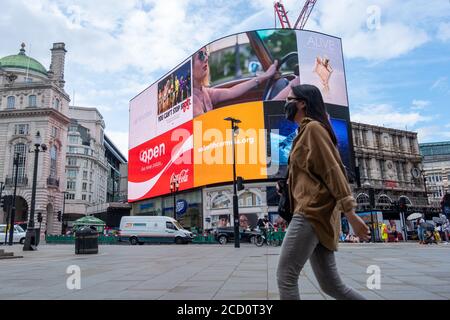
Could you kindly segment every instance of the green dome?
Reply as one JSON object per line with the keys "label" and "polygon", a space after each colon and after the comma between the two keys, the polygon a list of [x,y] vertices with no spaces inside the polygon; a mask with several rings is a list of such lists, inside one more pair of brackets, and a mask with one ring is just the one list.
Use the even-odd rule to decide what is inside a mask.
{"label": "green dome", "polygon": [[7,56],[0,59],[0,68],[18,68],[27,70],[32,70],[40,73],[47,76],[47,71],[41,63],[25,54],[24,46],[23,44],[19,54]]}

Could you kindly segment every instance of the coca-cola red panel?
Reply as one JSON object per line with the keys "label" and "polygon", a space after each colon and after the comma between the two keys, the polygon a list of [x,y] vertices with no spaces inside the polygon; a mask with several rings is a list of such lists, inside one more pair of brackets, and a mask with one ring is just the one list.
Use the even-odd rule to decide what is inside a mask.
{"label": "coca-cola red panel", "polygon": [[129,150],[129,168],[128,197],[130,202],[170,193],[171,181],[177,181],[179,190],[185,190],[193,187],[193,135],[192,120],[134,148]]}

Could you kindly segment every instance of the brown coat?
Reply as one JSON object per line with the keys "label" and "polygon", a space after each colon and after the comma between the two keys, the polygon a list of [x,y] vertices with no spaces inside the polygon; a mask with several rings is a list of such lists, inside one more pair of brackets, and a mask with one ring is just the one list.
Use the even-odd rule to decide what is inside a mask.
{"label": "brown coat", "polygon": [[321,123],[310,118],[305,118],[300,124],[300,131],[294,140],[289,159],[289,173],[288,182],[292,209],[294,214],[304,214],[313,227],[321,244],[330,250],[336,251],[339,237],[341,212],[348,212],[355,208],[356,203],[352,195],[340,156],[327,131]]}

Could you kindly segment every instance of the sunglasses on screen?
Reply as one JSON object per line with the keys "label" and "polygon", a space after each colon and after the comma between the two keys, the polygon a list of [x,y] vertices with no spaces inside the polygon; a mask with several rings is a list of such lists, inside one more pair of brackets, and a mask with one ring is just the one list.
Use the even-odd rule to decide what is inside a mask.
{"label": "sunglasses on screen", "polygon": [[198,53],[198,57],[200,61],[204,62],[208,56],[207,52],[205,51],[199,51]]}

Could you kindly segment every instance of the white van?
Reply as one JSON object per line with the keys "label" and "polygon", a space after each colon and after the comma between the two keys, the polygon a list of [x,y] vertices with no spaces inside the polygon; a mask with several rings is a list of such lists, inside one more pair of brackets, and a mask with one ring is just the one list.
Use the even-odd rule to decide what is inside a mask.
{"label": "white van", "polygon": [[173,218],[165,216],[122,216],[120,224],[119,241],[128,241],[131,245],[142,244],[146,242],[155,243],[176,243],[178,244],[191,242],[193,238],[193,233],[185,229]]}

